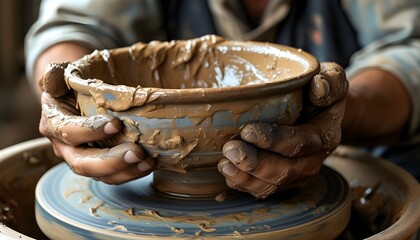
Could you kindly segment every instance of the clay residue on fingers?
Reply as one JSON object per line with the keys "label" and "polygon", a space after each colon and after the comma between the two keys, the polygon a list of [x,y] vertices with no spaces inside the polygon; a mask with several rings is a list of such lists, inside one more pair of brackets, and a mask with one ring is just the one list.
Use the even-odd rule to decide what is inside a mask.
{"label": "clay residue on fingers", "polygon": [[227,158],[234,164],[239,168],[244,171],[249,171],[255,169],[257,163],[258,165],[256,155],[257,157],[257,152],[255,148],[251,146],[246,144],[245,142],[236,140],[233,140],[224,145],[223,149],[223,153],[226,158]]}
{"label": "clay residue on fingers", "polygon": [[[41,121],[40,128],[42,133],[48,136],[52,135],[56,138],[60,139],[70,145],[77,145],[85,143],[107,135],[104,131],[104,126],[108,123],[112,123],[114,129],[121,129],[121,122],[114,118],[103,115],[96,115],[88,117],[66,114],[63,110],[48,104],[42,104],[43,114]],[[50,129],[47,131],[43,130],[45,129]]]}
{"label": "clay residue on fingers", "polygon": [[270,149],[271,148],[274,141],[275,134],[277,131],[277,125],[273,124],[266,123],[262,123],[260,124],[249,124],[244,127],[241,132],[241,138],[249,142],[254,144],[259,147],[266,149]]}
{"label": "clay residue on fingers", "polygon": [[329,97],[331,89],[330,88],[329,82],[322,76],[320,75],[316,75],[313,80],[311,90],[311,92],[314,97],[312,101],[313,103],[317,103],[314,105],[322,105],[322,101],[324,101]]}
{"label": "clay residue on fingers", "polygon": [[332,104],[342,99],[345,95],[348,89],[348,81],[347,81],[344,69],[336,63],[329,62],[321,63],[321,70],[319,74],[315,75],[311,83],[310,101],[316,106],[323,107],[329,106]]}
{"label": "clay residue on fingers", "polygon": [[47,66],[43,75],[39,83],[42,90],[46,92],[55,98],[60,97],[65,95],[69,90],[64,79],[64,69],[67,67],[68,63],[55,63],[47,65]]}

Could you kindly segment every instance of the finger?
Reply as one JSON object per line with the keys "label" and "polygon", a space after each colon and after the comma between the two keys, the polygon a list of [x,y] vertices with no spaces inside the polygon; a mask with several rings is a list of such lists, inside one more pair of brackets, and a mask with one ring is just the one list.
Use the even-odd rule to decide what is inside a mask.
{"label": "finger", "polygon": [[311,81],[310,86],[310,99],[313,104],[318,107],[324,107],[329,106],[337,101],[341,100],[345,95],[348,89],[348,82],[345,75],[344,69],[336,63],[326,62],[321,64],[321,69],[319,74],[315,75]]}
{"label": "finger", "polygon": [[281,192],[286,191],[293,189],[301,189],[305,187],[307,182],[309,178],[309,177],[307,178],[298,179],[295,181],[291,182],[287,184],[277,186],[277,192]]}
{"label": "finger", "polygon": [[152,172],[152,168],[150,166],[148,162],[154,163],[152,162],[155,162],[152,159],[148,160],[144,160],[139,162],[139,163],[132,166],[125,170],[112,174],[103,176],[96,178],[98,180],[108,184],[120,184],[146,176]]}
{"label": "finger", "polygon": [[293,159],[284,157],[278,154],[266,151],[256,151],[254,147],[241,141],[230,141],[223,146],[223,155],[239,170],[246,172],[263,181],[275,185],[286,185],[306,177],[315,175],[319,170],[323,160],[327,156],[325,154],[312,155],[308,157],[295,158]]}
{"label": "finger", "polygon": [[220,172],[224,175],[226,179],[226,183],[230,188],[249,193],[253,195],[258,198],[265,198],[273,193],[277,190],[277,186],[273,184],[268,183],[259,179],[248,173],[241,170],[236,167],[227,159],[222,159],[218,164],[218,168]]}
{"label": "finger", "polygon": [[41,78],[40,85],[41,89],[46,92],[50,94],[53,98],[64,96],[69,90],[69,89],[64,79],[64,71],[68,64],[68,62],[64,63],[54,63],[47,65],[47,66],[44,73]]}
{"label": "finger", "polygon": [[154,161],[150,158],[145,156],[143,149],[139,146],[135,144],[129,143],[117,145],[116,147],[103,149],[95,148],[87,148],[70,146],[58,141],[55,141],[54,149],[65,159],[71,169],[77,174],[90,177],[99,177],[113,174],[127,169],[133,165],[139,166],[139,170],[149,172],[154,168]]}
{"label": "finger", "polygon": [[51,98],[48,94],[44,93],[42,96],[43,98],[41,119],[39,129],[42,134],[50,138],[58,139],[67,144],[75,146],[89,142],[105,139],[121,130],[122,126],[121,122],[114,117],[107,115],[98,115],[89,117],[77,116],[60,106],[61,103],[55,99]]}
{"label": "finger", "polygon": [[266,123],[261,123],[259,124],[249,124],[244,127],[241,132],[241,138],[246,141],[260,148],[272,151],[280,154],[284,156],[293,157],[307,155],[322,148],[323,143],[321,137],[309,126],[303,126],[299,127],[293,126],[281,126],[279,127],[275,125]]}
{"label": "finger", "polygon": [[256,123],[246,125],[241,131],[241,138],[245,141],[250,143],[260,148],[268,150],[282,155],[288,157],[298,157],[313,154],[321,153],[321,152],[329,154],[337,147],[341,140],[341,124],[345,103],[343,99],[332,106],[325,109],[322,113],[315,116],[310,119],[304,124],[296,126],[278,126],[266,123]]}
{"label": "finger", "polygon": [[247,172],[266,182],[276,184],[276,185],[284,183],[294,180],[295,176],[293,165],[294,163],[289,159],[277,155],[265,153],[262,151],[257,152],[255,148],[242,141],[234,140],[235,141],[230,141],[223,146],[223,155],[240,170]]}

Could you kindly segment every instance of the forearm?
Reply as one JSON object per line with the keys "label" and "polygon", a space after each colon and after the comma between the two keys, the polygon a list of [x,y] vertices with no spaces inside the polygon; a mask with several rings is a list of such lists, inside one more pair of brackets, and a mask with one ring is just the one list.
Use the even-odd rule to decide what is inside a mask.
{"label": "forearm", "polygon": [[399,79],[390,73],[379,69],[370,69],[361,72],[353,77],[350,81],[350,86],[347,96],[346,109],[342,125],[343,138],[343,143],[356,144],[383,144],[390,143],[400,137],[409,120],[412,107],[408,92]]}
{"label": "forearm", "polygon": [[41,94],[41,89],[39,85],[39,82],[44,71],[46,66],[51,63],[59,63],[69,61],[74,61],[91,52],[89,49],[79,44],[71,42],[64,42],[52,46],[45,50],[38,58],[35,62],[34,69],[33,79],[36,93],[39,97]]}

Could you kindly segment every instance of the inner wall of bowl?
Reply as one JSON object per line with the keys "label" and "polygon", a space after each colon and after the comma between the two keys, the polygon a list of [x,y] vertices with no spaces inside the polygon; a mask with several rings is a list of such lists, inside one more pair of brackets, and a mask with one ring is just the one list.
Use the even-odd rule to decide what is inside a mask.
{"label": "inner wall of bowl", "polygon": [[105,50],[98,52],[98,56],[93,58],[87,67],[81,67],[83,78],[94,78],[102,80],[107,84],[118,85],[149,87],[172,89],[197,88],[214,88],[245,85],[278,81],[300,75],[305,72],[307,63],[288,51],[284,51],[271,45],[253,45],[244,43],[226,44],[211,44],[205,41],[189,40],[190,41],[166,42],[159,42],[146,44],[140,43],[134,45],[128,50]]}

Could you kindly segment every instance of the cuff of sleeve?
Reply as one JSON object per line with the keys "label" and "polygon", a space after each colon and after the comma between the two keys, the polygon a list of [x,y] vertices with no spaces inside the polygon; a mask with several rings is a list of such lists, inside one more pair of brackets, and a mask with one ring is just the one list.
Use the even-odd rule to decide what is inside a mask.
{"label": "cuff of sleeve", "polygon": [[[27,77],[32,87],[34,81],[32,81],[34,72],[34,65],[36,60],[43,51],[52,46],[61,42],[77,42],[92,49],[98,49],[113,48],[117,46],[113,41],[98,37],[71,26],[62,26],[59,28],[52,28],[32,36],[25,39],[25,44],[26,64],[25,68]],[[29,32],[28,36],[32,35]]]}
{"label": "cuff of sleeve", "polygon": [[419,128],[420,122],[420,66],[419,51],[417,48],[401,47],[396,47],[380,53],[369,53],[369,56],[365,56],[368,54],[359,55],[355,55],[350,66],[346,70],[347,77],[350,79],[357,74],[365,70],[374,68],[383,70],[391,73],[400,79],[410,96],[412,104],[412,110],[410,119],[405,132],[403,134],[408,137],[412,137]]}

